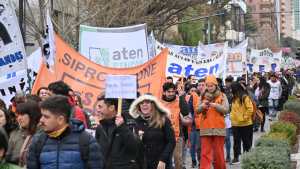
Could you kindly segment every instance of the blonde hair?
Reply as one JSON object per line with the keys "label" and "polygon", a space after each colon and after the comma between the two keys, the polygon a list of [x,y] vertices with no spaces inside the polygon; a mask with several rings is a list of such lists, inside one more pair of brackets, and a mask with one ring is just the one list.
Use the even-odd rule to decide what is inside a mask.
{"label": "blonde hair", "polygon": [[[152,115],[149,121],[149,126],[151,127],[158,128],[162,128],[164,126],[166,118],[166,115],[159,111],[159,110],[155,104],[151,101],[151,105],[152,105],[154,109],[152,113]],[[140,109],[140,107],[138,108],[141,113],[142,113]]]}

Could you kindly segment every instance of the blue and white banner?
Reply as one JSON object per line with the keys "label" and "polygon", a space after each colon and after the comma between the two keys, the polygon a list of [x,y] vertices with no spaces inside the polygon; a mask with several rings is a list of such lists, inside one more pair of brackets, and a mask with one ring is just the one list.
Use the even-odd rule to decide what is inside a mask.
{"label": "blue and white banner", "polygon": [[251,51],[250,56],[247,64],[247,68],[249,72],[275,72],[280,71],[280,68],[282,60],[282,51],[275,53],[270,50],[269,48],[261,50],[251,49]]}
{"label": "blue and white banner", "polygon": [[[170,49],[169,48],[169,53],[167,61],[166,72],[166,76],[171,76],[175,78],[173,79],[176,79],[183,76],[183,77],[187,77],[190,75],[194,75],[199,79],[206,77],[208,74],[212,74],[216,76],[217,77],[223,78],[225,75],[226,65],[225,67],[226,62],[227,48],[227,43],[224,43],[222,51],[210,53],[210,57],[205,59],[194,59],[189,56],[178,54]],[[166,47],[158,42],[156,44],[156,50],[158,54],[159,52]]]}
{"label": "blue and white banner", "polygon": [[24,45],[17,18],[14,9],[11,4],[9,0],[0,0],[0,77],[2,74],[2,76],[7,74],[11,72],[15,72],[21,70],[26,69],[27,65],[26,60],[26,55]]}
{"label": "blue and white banner", "polygon": [[23,92],[29,91],[27,80],[28,81],[27,75],[27,71],[25,70],[19,70],[21,71],[13,72],[9,73],[3,76],[0,76],[0,97],[6,104],[7,105],[11,104],[10,101],[12,97],[14,97],[16,92],[21,91],[25,91]]}

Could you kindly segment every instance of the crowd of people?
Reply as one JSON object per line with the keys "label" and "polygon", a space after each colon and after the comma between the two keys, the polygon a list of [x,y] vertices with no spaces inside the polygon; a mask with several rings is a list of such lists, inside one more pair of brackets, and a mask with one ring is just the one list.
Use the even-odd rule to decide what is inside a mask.
{"label": "crowd of people", "polygon": [[[163,87],[161,96],[154,96],[150,93],[138,95],[136,100],[123,100],[122,112],[118,114],[118,99],[106,98],[104,94],[100,95],[95,102],[94,112],[87,112],[82,103],[80,95],[71,89],[69,85],[62,81],[53,82],[47,86],[40,88],[36,94],[25,94],[18,91],[8,106],[0,99],[0,169],[16,169],[20,168],[37,169],[50,169],[54,168],[71,169],[176,169],[192,168],[208,169],[212,166],[216,169],[226,169],[226,163],[236,164],[240,162],[239,158],[242,153],[251,150],[254,132],[264,132],[266,119],[271,121],[276,120],[278,112],[291,94],[296,82],[292,71],[287,70],[282,72],[261,74],[257,73],[235,79],[230,76],[223,80],[210,75],[202,79],[196,79],[195,75],[191,75],[187,78],[179,78],[175,83],[173,77],[167,77]],[[187,166],[186,160],[189,155],[192,160],[192,166]],[[262,114],[261,118],[255,118],[257,108]],[[230,155],[233,148],[233,157]],[[87,129],[95,133],[87,132]]]}

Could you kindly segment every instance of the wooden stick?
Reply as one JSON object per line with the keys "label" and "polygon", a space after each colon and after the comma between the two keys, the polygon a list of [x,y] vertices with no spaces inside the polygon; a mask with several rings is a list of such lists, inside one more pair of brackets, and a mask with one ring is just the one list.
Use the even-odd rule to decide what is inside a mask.
{"label": "wooden stick", "polygon": [[121,115],[122,111],[122,98],[118,98],[118,113],[117,111],[118,115]]}

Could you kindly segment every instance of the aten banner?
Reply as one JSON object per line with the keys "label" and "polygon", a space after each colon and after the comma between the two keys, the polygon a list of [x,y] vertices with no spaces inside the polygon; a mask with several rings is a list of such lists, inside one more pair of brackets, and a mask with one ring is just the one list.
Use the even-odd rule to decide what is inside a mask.
{"label": "aten banner", "polygon": [[21,33],[19,27],[17,18],[14,10],[11,5],[9,0],[0,0],[0,75],[4,75],[8,73],[26,69],[26,55],[23,42]]}
{"label": "aten banner", "polygon": [[146,93],[151,93],[156,96],[160,97],[163,83],[165,80],[166,74],[165,76],[166,57],[168,52],[167,49],[162,51],[159,55],[150,60],[145,64],[130,68],[122,68],[122,69],[103,67],[83,57],[62,40],[60,37],[56,36],[56,58],[54,71],[47,69],[46,65],[42,65],[37,77],[32,92],[36,93],[39,87],[46,86],[50,83],[58,80],[62,80],[69,84],[74,91],[82,97],[83,105],[91,111],[92,111],[95,102],[98,95],[105,91],[105,85],[106,75],[136,75],[138,90],[141,94]]}
{"label": "aten banner", "polygon": [[[166,69],[166,75],[175,77],[175,79],[179,77],[187,77],[190,75],[195,75],[198,79],[206,77],[209,74],[213,74],[218,77],[223,77],[225,72],[226,49],[226,45],[225,44],[222,52],[218,51],[220,52],[211,53],[210,58],[200,60],[200,59],[195,60],[188,56],[177,54],[171,50],[169,50]],[[156,48],[157,52],[162,52],[160,51],[166,47],[164,46],[158,42],[157,41]]]}
{"label": "aten banner", "polygon": [[79,50],[82,55],[94,62],[101,65],[109,67],[118,68],[126,68],[136,66],[144,63],[148,61],[149,59],[147,43],[146,24],[117,28],[109,28],[93,27],[81,25],[80,28],[80,39]]}

